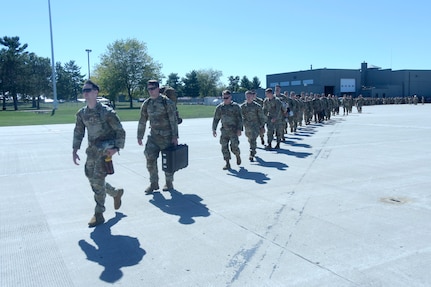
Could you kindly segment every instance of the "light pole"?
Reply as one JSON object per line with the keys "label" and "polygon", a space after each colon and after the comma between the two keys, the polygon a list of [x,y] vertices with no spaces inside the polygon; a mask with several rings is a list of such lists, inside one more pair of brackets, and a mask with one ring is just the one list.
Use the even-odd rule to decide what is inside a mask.
{"label": "light pole", "polygon": [[51,116],[55,114],[55,110],[57,109],[58,105],[57,97],[56,82],[56,77],[55,62],[54,57],[53,38],[52,28],[51,13],[50,0],[48,0],[49,16],[50,31],[51,45],[51,52],[52,60],[51,58],[52,66],[52,70],[53,90],[53,96],[54,100],[53,105],[53,109],[51,115]]}
{"label": "light pole", "polygon": [[87,52],[88,64],[88,79],[90,79],[90,56],[89,56],[92,51],[91,49],[86,49],[85,51]]}

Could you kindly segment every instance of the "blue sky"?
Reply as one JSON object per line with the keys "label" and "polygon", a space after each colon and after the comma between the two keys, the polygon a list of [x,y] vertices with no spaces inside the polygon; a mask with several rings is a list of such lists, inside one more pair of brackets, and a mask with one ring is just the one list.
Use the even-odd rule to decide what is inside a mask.
{"label": "blue sky", "polygon": [[[262,86],[266,86],[266,75],[303,70],[325,68],[359,69],[362,62],[381,67],[395,70],[406,69],[431,69],[431,18],[429,14],[431,2],[424,0],[398,1],[366,0],[303,0],[299,1],[281,0],[223,0],[213,1],[191,0],[176,1],[172,0],[158,1],[126,0],[119,1],[107,0],[51,0],[51,7],[54,43],[54,58],[63,64],[73,59],[81,68],[82,74],[87,74],[87,49],[91,49],[90,58],[90,69],[98,63],[107,46],[116,40],[134,38],[147,44],[149,55],[163,65],[162,71],[165,76],[173,72],[182,77],[191,70],[212,69],[223,72],[222,82],[226,84],[229,76],[259,77]],[[29,45],[27,50],[43,57],[51,57],[48,5],[48,0],[22,0],[18,1],[1,1],[0,36],[20,36],[20,43]]]}

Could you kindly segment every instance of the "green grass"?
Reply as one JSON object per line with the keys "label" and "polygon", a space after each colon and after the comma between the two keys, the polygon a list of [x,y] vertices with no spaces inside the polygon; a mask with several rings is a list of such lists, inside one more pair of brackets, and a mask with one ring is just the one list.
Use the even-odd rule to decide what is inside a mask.
{"label": "green grass", "polygon": [[[0,110],[0,126],[11,126],[34,125],[62,124],[73,123],[75,122],[75,115],[78,109],[85,105],[82,103],[60,103],[53,117],[51,114],[53,108],[53,104],[41,104],[39,110],[31,108],[31,104],[20,104],[17,111],[13,111],[13,104],[8,103],[6,110]],[[180,115],[183,119],[212,117],[214,113],[215,107],[213,106],[195,105],[178,105],[178,108]],[[131,109],[129,103],[117,103],[116,109],[117,113],[122,121],[135,121],[139,120],[141,103],[134,103],[134,107]]]}

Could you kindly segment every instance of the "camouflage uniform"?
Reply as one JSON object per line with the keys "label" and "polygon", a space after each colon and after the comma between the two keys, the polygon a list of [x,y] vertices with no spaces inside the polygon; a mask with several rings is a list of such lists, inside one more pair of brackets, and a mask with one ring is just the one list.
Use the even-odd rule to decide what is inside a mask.
{"label": "camouflage uniform", "polygon": [[[144,153],[146,157],[147,167],[149,173],[151,186],[158,186],[159,179],[158,174],[157,160],[161,151],[171,146],[173,138],[178,138],[178,127],[175,103],[165,96],[160,94],[156,99],[149,98],[145,100],[141,107],[140,114],[140,118],[138,124],[137,136],[138,140],[143,140],[148,120],[150,124],[150,130],[145,147]],[[172,184],[174,173],[165,172],[165,179],[168,184]]]}
{"label": "camouflage uniform", "polygon": [[[263,102],[265,100],[258,97],[256,97],[254,101],[262,107],[263,107]],[[262,130],[259,134],[259,137],[261,138],[261,142],[263,146],[264,144],[264,131],[262,128]],[[266,122],[266,119],[263,120]]]}
{"label": "camouflage uniform", "polygon": [[304,109],[305,107],[304,103],[302,99],[299,95],[296,95],[295,101],[296,101],[297,108],[297,112],[295,116],[296,127],[301,126],[302,126],[303,117],[304,113]]}
{"label": "camouflage uniform", "polygon": [[313,110],[315,123],[322,122],[323,119],[322,116],[323,109],[321,100],[320,99],[320,95],[318,94],[316,94],[313,100]]}
{"label": "camouflage uniform", "polygon": [[85,129],[87,129],[88,142],[88,146],[86,150],[87,157],[85,165],[85,174],[89,180],[92,189],[94,193],[94,197],[96,204],[95,213],[103,213],[105,210],[104,202],[105,204],[106,193],[115,198],[119,191],[105,181],[106,173],[104,160],[105,156],[105,152],[107,148],[115,148],[119,149],[124,148],[125,140],[125,132],[115,111],[111,108],[98,102],[94,110],[87,107],[81,108],[76,115],[76,122],[74,130],[73,145],[73,149],[79,150],[85,133]]}
{"label": "camouflage uniform", "polygon": [[311,123],[312,118],[313,114],[312,99],[308,96],[306,96],[305,99],[304,117],[305,124],[308,125]]}
{"label": "camouflage uniform", "polygon": [[343,115],[348,115],[349,113],[349,100],[345,94],[342,99],[343,113]]}
{"label": "camouflage uniform", "polygon": [[[284,117],[283,104],[278,98],[274,97],[273,99],[266,98],[263,103],[263,112],[267,119],[267,135],[268,145],[270,148],[274,136],[274,132],[276,134],[277,142],[277,146],[281,142],[282,138],[284,126]],[[273,122],[272,120],[276,120]]]}
{"label": "camouflage uniform", "polygon": [[234,102],[229,103],[231,104],[226,104],[222,103],[217,106],[215,112],[212,125],[212,130],[215,131],[220,120],[221,122],[221,134],[220,139],[221,149],[223,156],[224,160],[228,161],[231,157],[228,145],[230,144],[230,148],[233,154],[238,158],[240,154],[238,132],[243,130],[243,122],[241,114],[241,109],[239,105]]}
{"label": "camouflage uniform", "polygon": [[356,102],[357,109],[360,114],[362,111],[362,107],[364,104],[364,99],[361,94],[357,99]]}
{"label": "camouflage uniform", "polygon": [[261,105],[254,102],[249,103],[245,102],[241,106],[241,110],[244,124],[245,134],[248,139],[250,146],[250,157],[254,157],[256,153],[256,146],[257,148],[256,140],[260,133],[263,129],[265,124],[265,119]]}
{"label": "camouflage uniform", "polygon": [[289,96],[286,100],[290,111],[287,115],[287,118],[290,128],[291,133],[296,132],[297,126],[297,124],[295,120],[295,116],[297,111],[296,101],[290,97]]}

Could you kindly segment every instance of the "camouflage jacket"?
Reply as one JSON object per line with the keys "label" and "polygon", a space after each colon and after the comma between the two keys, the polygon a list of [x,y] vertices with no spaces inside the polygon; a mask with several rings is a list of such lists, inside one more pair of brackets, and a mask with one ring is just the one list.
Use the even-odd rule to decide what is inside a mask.
{"label": "camouflage jacket", "polygon": [[283,105],[281,101],[278,98],[274,97],[273,99],[266,98],[263,103],[263,112],[267,119],[267,121],[271,121],[273,119],[279,120],[283,120],[284,116]]}
{"label": "camouflage jacket", "polygon": [[255,127],[260,128],[264,127],[265,123],[265,118],[261,105],[260,105],[255,102],[249,103],[245,102],[241,105],[241,109],[244,125],[246,127]]}
{"label": "camouflage jacket", "polygon": [[149,121],[151,130],[151,134],[156,134],[164,136],[170,136],[173,138],[178,138],[178,126],[176,112],[176,108],[175,103],[164,95],[161,95],[155,99],[148,98],[144,102],[141,107],[140,114],[140,118],[138,123],[137,138],[142,141],[145,133],[147,121]]}
{"label": "camouflage jacket", "polygon": [[220,120],[221,120],[222,128],[227,129],[233,131],[243,130],[243,123],[240,106],[237,103],[233,102],[227,105],[223,103],[219,104],[216,108],[214,115],[212,126],[212,130],[215,131]]}
{"label": "camouflage jacket", "polygon": [[110,107],[98,102],[95,108],[91,109],[86,106],[80,109],[76,114],[76,122],[74,130],[73,143],[73,149],[80,149],[83,138],[85,134],[85,130],[87,129],[88,144],[92,146],[102,147],[103,142],[109,141],[113,141],[114,146],[117,148],[124,148],[125,142],[125,131],[123,128],[119,118],[114,110]]}

